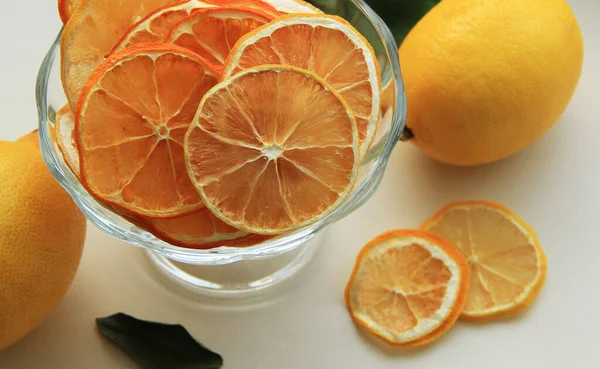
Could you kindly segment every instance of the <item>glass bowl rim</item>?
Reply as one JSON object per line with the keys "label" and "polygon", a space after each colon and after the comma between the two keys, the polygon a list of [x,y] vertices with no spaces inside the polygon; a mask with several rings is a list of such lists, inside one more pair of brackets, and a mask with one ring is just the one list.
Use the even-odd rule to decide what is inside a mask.
{"label": "glass bowl rim", "polygon": [[[97,211],[83,201],[80,196],[81,190],[76,188],[77,184],[64,173],[71,171],[58,158],[49,134],[48,121],[48,102],[47,95],[51,71],[60,47],[60,41],[64,28],[60,30],[44,59],[38,73],[36,85],[36,103],[37,107],[41,150],[47,166],[54,177],[71,196],[78,206],[90,221],[99,228],[122,241],[138,246],[150,249],[176,261],[197,264],[208,262],[215,265],[224,264],[245,260],[257,260],[283,254],[292,251],[306,242],[328,225],[341,219],[355,209],[348,210],[354,204],[366,201],[374,192],[378,185],[373,186],[372,182],[379,173],[384,171],[390,156],[404,129],[406,114],[406,98],[401,75],[396,42],[390,30],[380,17],[362,0],[347,0],[354,4],[371,23],[383,42],[392,74],[390,82],[395,88],[392,122],[381,152],[375,157],[369,158],[375,162],[361,183],[356,186],[342,204],[319,221],[297,230],[276,237],[253,246],[240,248],[232,247],[221,247],[207,250],[186,248],[169,244],[140,229],[147,234],[146,240],[142,239],[138,233],[134,235],[117,226],[105,222],[98,218]],[[92,197],[86,192],[87,196]]]}

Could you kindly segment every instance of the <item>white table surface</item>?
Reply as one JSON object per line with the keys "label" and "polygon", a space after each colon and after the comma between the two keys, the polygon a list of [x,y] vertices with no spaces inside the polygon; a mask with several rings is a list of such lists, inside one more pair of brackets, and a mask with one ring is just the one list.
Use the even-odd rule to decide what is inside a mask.
{"label": "white table surface", "polygon": [[[580,22],[585,40],[585,65],[580,85],[570,106],[554,129],[524,152],[496,164],[476,168],[460,169],[441,165],[428,159],[409,144],[400,144],[394,153],[381,188],[364,207],[331,228],[326,241],[314,262],[285,290],[259,304],[217,306],[191,300],[179,295],[159,280],[138,249],[115,240],[90,226],[81,267],[70,291],[52,315],[24,340],[0,353],[0,369],[91,369],[136,368],[131,360],[96,332],[94,318],[122,311],[144,319],[183,323],[198,340],[225,356],[225,369],[311,369],[458,368],[462,369],[539,368],[600,369],[600,230],[600,98],[600,0],[570,0]],[[460,323],[438,342],[417,351],[397,351],[383,348],[358,331],[352,323],[343,304],[342,292],[358,251],[367,240],[388,229],[416,226],[445,203],[462,199],[490,199],[505,203],[529,222],[537,232],[548,256],[549,268],[547,282],[534,306],[520,318],[486,325]],[[39,64],[59,29],[54,0],[1,0],[0,5],[0,36],[3,47],[0,59],[1,138],[13,139],[35,128],[37,120],[34,98],[34,83]]]}

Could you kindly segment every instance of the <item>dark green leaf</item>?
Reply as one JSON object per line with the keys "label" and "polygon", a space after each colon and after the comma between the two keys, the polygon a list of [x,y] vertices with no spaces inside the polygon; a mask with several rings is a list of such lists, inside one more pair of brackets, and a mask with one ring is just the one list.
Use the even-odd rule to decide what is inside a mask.
{"label": "dark green leaf", "polygon": [[136,361],[141,369],[217,369],[223,367],[223,361],[222,357],[199,344],[187,331],[183,326],[143,321],[122,313],[118,313],[109,317],[96,319],[99,330],[106,337],[118,345]]}
{"label": "dark green leaf", "polygon": [[[384,21],[388,26],[394,35],[399,46],[408,33],[420,19],[441,0],[365,0],[369,5]],[[343,17],[348,17],[341,11],[342,5],[347,1],[331,0],[310,0],[308,1],[329,13],[337,14]]]}

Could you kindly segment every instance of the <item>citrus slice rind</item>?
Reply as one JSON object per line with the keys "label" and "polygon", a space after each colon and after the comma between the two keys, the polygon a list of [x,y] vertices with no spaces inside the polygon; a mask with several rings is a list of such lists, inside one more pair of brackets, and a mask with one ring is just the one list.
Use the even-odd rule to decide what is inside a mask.
{"label": "citrus slice rind", "polygon": [[77,7],[80,0],[58,0],[58,7],[59,15],[64,26],[68,22],[73,13],[75,8]]}
{"label": "citrus slice rind", "polygon": [[471,270],[471,285],[461,319],[473,321],[486,321],[496,318],[515,315],[529,307],[543,286],[547,269],[546,257],[534,231],[528,224],[506,207],[498,203],[485,201],[452,202],[424,223],[421,228],[439,235],[457,246],[468,259]]}
{"label": "citrus slice rind", "polygon": [[217,218],[206,208],[202,208],[189,214],[173,218],[164,219],[146,217],[142,219],[142,223],[143,227],[159,238],[173,245],[189,248],[200,249],[208,249],[225,246],[230,247],[245,247],[254,245],[264,241],[270,237],[253,234],[238,230],[228,225]]}
{"label": "citrus slice rind", "polygon": [[390,345],[408,347],[423,345],[436,339],[448,330],[458,318],[465,302],[469,279],[469,269],[466,261],[462,254],[446,241],[432,234],[422,231],[395,230],[380,235],[366,245],[361,251],[345,291],[346,304],[354,321],[372,334]]}
{"label": "citrus slice rind", "polygon": [[182,19],[190,15],[195,11],[202,9],[216,7],[216,6],[200,0],[186,0],[178,3],[159,8],[149,14],[134,24],[129,29],[112,49],[111,54],[117,52],[121,51],[132,45],[139,44],[158,43],[163,42],[170,30]]}
{"label": "citrus slice rind", "polygon": [[229,54],[236,41],[245,34],[273,20],[273,16],[260,11],[248,8],[226,7],[218,7],[199,10],[175,24],[165,38],[165,42],[187,48],[205,59],[213,65],[221,67]]}
{"label": "citrus slice rind", "polygon": [[80,178],[79,158],[79,154],[75,146],[73,135],[75,127],[75,117],[71,110],[69,105],[67,104],[57,112],[55,125],[54,128],[57,146],[62,155],[65,162],[74,175],[78,178]]}
{"label": "citrus slice rind", "polygon": [[267,2],[260,0],[204,0],[208,3],[218,7],[239,7],[249,9],[257,10],[267,14],[273,17],[277,17],[283,14]]}
{"label": "citrus slice rind", "polygon": [[318,221],[336,209],[348,196],[355,182],[359,164],[358,136],[355,122],[351,112],[341,96],[323,80],[310,72],[289,66],[267,65],[249,69],[217,85],[205,95],[185,139],[186,162],[189,175],[208,208],[218,217],[231,226],[251,233],[273,235],[297,229]]}
{"label": "citrus slice rind", "polygon": [[217,75],[212,66],[201,58],[188,50],[174,45],[158,44],[135,45],[112,56],[93,73],[85,87],[77,109],[75,131],[76,145],[79,151],[82,183],[91,194],[105,202],[139,215],[154,217],[172,217],[185,214],[203,206],[202,202],[187,174],[183,150],[183,139],[196,111],[199,102],[206,92],[216,84]]}
{"label": "citrus slice rind", "polygon": [[352,110],[357,123],[361,145],[361,154],[363,158],[372,144],[377,130],[381,100],[381,78],[377,61],[372,47],[362,35],[344,19],[336,16],[320,14],[291,14],[280,17],[269,23],[248,33],[239,39],[225,62],[221,79],[226,79],[245,69],[264,64],[276,64],[289,65],[308,70],[321,77],[340,93]]}
{"label": "citrus slice rind", "polygon": [[283,13],[312,13],[314,14],[323,13],[321,10],[311,4],[301,0],[261,0],[273,6],[274,8]]}

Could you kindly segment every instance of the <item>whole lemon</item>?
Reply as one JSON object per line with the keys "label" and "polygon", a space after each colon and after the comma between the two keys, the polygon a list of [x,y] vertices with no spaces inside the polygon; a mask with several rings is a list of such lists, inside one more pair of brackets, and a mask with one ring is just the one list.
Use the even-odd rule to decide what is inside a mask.
{"label": "whole lemon", "polygon": [[53,178],[45,165],[39,149],[35,143],[35,134],[18,142],[0,141],[0,345],[0,349],[6,348],[18,341],[40,324],[54,309],[65,295],[76,273],[80,260],[86,232],[86,221],[70,197]]}
{"label": "whole lemon", "polygon": [[529,145],[552,127],[567,107],[579,81],[583,60],[583,40],[578,24],[568,4],[562,0],[443,0],[416,24],[400,47],[400,60],[408,101],[407,126],[412,130],[414,143],[427,154],[440,161],[456,165],[475,165],[499,160],[517,152]]}

